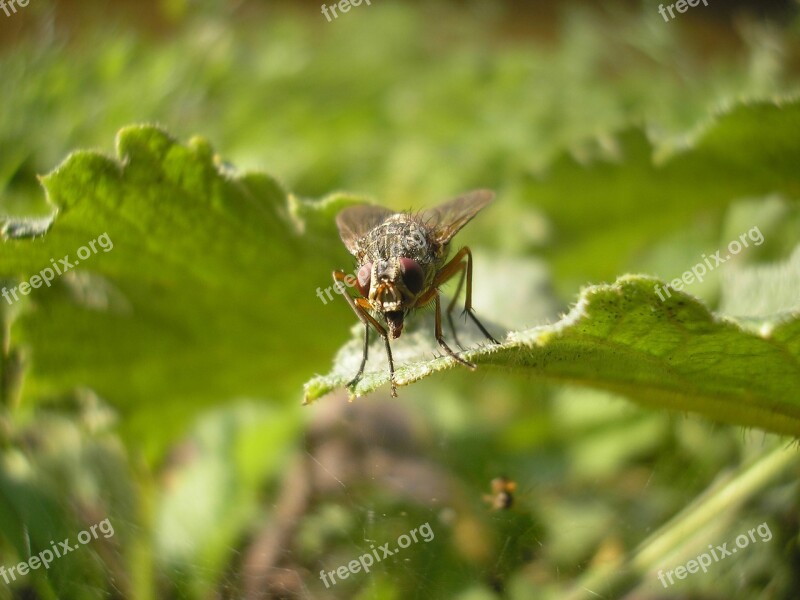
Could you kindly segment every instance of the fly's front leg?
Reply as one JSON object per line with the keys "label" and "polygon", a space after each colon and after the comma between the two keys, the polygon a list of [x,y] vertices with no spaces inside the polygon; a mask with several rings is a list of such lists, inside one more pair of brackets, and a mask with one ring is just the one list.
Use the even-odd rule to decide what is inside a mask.
{"label": "fly's front leg", "polygon": [[[368,312],[369,308],[369,304],[367,300],[363,298],[354,298],[348,294],[344,289],[342,295],[343,296],[359,319],[365,325],[365,334],[361,365],[356,375],[346,386],[351,387],[357,383],[361,378],[363,374],[368,355],[369,331],[369,327],[372,326],[384,340],[388,359],[391,388],[391,395],[396,398],[397,394],[394,373],[394,367],[388,333],[384,327]],[[344,282],[347,275],[343,272],[338,270],[333,272],[333,278],[336,285],[340,282]]]}
{"label": "fly's front leg", "polygon": [[355,377],[349,381],[346,385],[347,387],[351,387],[355,385],[361,378],[363,374],[368,356],[369,334],[369,324],[364,323],[364,341],[362,357],[361,363],[357,373]]}

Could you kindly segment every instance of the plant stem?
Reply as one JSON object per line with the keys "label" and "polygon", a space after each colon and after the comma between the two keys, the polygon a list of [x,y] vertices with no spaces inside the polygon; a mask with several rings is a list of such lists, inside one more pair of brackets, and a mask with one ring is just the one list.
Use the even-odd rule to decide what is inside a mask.
{"label": "plant stem", "polygon": [[731,475],[710,488],[648,538],[644,540],[629,558],[597,566],[588,571],[565,597],[572,600],[581,598],[620,597],[634,588],[644,575],[664,566],[662,561],[668,556],[672,558],[684,555],[687,559],[694,550],[694,534],[722,518],[730,517],[743,505],[780,477],[787,470],[800,464],[800,455],[794,445],[787,447],[783,445],[763,455],[755,461],[741,467]]}

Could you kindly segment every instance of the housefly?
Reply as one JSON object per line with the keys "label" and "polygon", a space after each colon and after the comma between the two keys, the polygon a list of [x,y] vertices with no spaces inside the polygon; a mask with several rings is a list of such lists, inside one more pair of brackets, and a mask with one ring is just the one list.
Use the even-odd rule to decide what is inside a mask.
{"label": "housefly", "polygon": [[[466,279],[466,293],[464,311],[488,339],[499,344],[472,312],[472,255],[469,247],[463,247],[448,261],[451,240],[479,211],[492,201],[494,193],[488,190],[476,190],[419,213],[397,212],[374,205],[357,205],[345,208],[337,216],[336,220],[341,239],[348,250],[357,259],[358,269],[354,284],[361,297],[342,294],[365,327],[362,361],[357,374],[347,385],[354,386],[363,374],[368,355],[370,328],[374,329],[384,340],[388,360],[392,395],[397,396],[390,340],[401,336],[405,320],[411,311],[433,303],[435,312],[435,339],[446,354],[467,367],[475,369],[476,365],[462,358],[448,346],[443,338],[439,287],[458,274],[459,280],[455,293],[445,312],[456,342],[460,346],[453,324],[452,312],[462,287]],[[352,277],[337,269],[333,274],[335,285],[350,283]]]}

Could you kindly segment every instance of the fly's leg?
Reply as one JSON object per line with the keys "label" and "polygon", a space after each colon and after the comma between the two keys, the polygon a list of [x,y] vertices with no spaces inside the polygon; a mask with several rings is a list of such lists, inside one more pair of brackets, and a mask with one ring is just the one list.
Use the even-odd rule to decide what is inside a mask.
{"label": "fly's leg", "polygon": [[[363,298],[354,298],[348,294],[345,289],[342,295],[348,303],[359,319],[365,326],[365,339],[362,357],[362,361],[358,373],[346,386],[351,387],[357,383],[362,377],[368,354],[369,328],[371,325],[384,340],[388,359],[391,388],[391,395],[397,398],[393,361],[388,333],[384,327],[368,312],[369,306],[368,301]],[[336,284],[340,282],[344,282],[347,275],[342,271],[337,270],[333,272],[333,278]]]}
{"label": "fly's leg", "polygon": [[439,294],[437,292],[434,297],[435,305],[435,337],[440,346],[446,353],[457,361],[473,370],[476,369],[476,365],[458,356],[446,343],[443,337],[441,317],[441,310]]}
{"label": "fly's leg", "polygon": [[472,306],[472,255],[469,247],[465,246],[457,252],[453,258],[442,268],[433,283],[434,288],[438,287],[460,272],[461,276],[456,292],[447,310],[448,314],[448,319],[452,328],[452,323],[451,312],[454,306],[466,274],[466,293],[464,310],[462,314],[468,315],[478,327],[487,339],[496,344],[501,344],[488,331],[475,315]]}
{"label": "fly's leg", "polygon": [[365,331],[362,359],[356,376],[347,383],[345,387],[351,387],[355,385],[361,378],[363,374],[368,356],[369,334],[369,325],[365,324],[364,333]]}
{"label": "fly's leg", "polygon": [[453,314],[452,316],[453,309],[460,294],[462,286],[464,282],[466,271],[466,264],[461,261],[456,272],[460,272],[459,280],[452,298],[447,308],[446,313],[449,325],[452,331],[455,342],[462,351],[466,349],[461,344],[458,338],[457,331],[453,321]]}

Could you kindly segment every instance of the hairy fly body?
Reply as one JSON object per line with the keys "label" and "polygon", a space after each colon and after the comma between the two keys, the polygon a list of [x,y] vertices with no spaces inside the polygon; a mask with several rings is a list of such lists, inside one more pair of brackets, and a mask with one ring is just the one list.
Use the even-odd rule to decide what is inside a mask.
{"label": "hairy fly body", "polygon": [[[445,312],[458,344],[451,312],[466,279],[466,293],[464,310],[488,339],[498,344],[472,312],[472,256],[469,247],[462,248],[448,261],[450,241],[495,195],[489,190],[477,190],[420,213],[398,213],[373,205],[359,205],[346,208],[339,213],[336,220],[341,238],[347,248],[356,258],[359,267],[355,284],[361,297],[355,298],[346,293],[342,294],[365,327],[362,362],[357,374],[347,385],[353,386],[362,376],[368,355],[369,333],[372,327],[383,338],[388,358],[392,395],[397,396],[390,342],[401,335],[405,319],[412,310],[434,303],[435,315],[435,338],[442,349],[455,360],[473,369],[475,365],[460,357],[445,342],[442,331],[439,287],[456,275],[460,276],[454,296]],[[333,271],[334,282],[344,282],[348,276],[342,271]]]}

